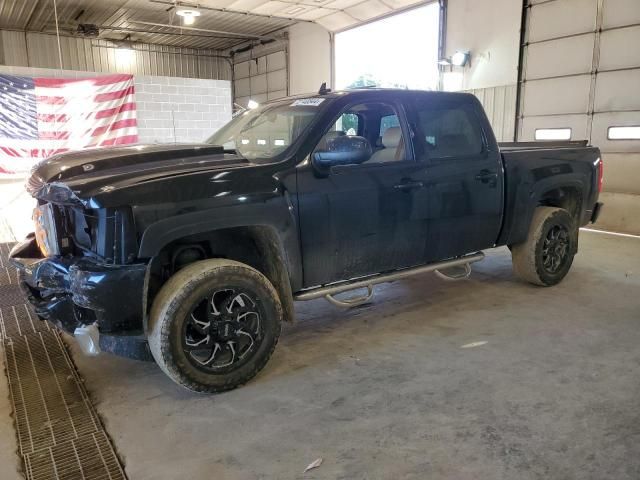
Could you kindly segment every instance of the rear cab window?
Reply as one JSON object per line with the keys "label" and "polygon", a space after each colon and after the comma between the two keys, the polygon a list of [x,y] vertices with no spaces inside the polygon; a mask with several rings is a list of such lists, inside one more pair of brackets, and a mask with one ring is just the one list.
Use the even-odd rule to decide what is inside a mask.
{"label": "rear cab window", "polygon": [[413,102],[411,107],[414,111],[416,131],[414,137],[415,148],[419,160],[443,160],[453,158],[464,158],[480,155],[484,150],[484,141],[480,123],[471,104],[459,101],[449,102],[426,97]]}

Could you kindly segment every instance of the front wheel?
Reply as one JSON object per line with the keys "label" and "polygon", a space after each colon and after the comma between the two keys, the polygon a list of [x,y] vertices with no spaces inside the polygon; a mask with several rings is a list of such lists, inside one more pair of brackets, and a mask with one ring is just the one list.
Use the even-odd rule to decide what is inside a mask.
{"label": "front wheel", "polygon": [[537,207],[532,219],[526,241],[511,247],[513,267],[514,273],[522,279],[534,284],[544,286],[551,286],[560,282],[567,274],[572,264],[575,253],[577,251],[578,231],[574,220],[566,210],[553,207]]}
{"label": "front wheel", "polygon": [[275,348],[281,329],[282,307],[275,289],[266,277],[252,267],[238,262],[222,259],[215,259],[196,262],[182,269],[167,281],[154,300],[150,315],[148,340],[151,352],[158,365],[173,381],[188,389],[198,392],[216,393],[234,388],[245,383],[257,374],[266,364]]}

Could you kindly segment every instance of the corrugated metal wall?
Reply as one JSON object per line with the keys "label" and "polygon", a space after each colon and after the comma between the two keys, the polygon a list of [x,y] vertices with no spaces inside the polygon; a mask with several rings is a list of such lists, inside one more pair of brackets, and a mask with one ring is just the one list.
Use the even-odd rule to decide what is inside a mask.
{"label": "corrugated metal wall", "polygon": [[[147,75],[230,80],[232,75],[230,64],[226,59],[214,57],[221,52],[211,50],[200,50],[143,44],[136,44],[132,53],[120,51],[109,43],[102,40],[74,37],[60,37],[63,62],[63,69],[99,72],[114,72]],[[40,68],[60,68],[56,37],[52,35],[4,30],[0,32],[0,63],[12,66],[24,66]]]}
{"label": "corrugated metal wall", "polygon": [[481,102],[485,110],[494,131],[497,140],[507,142],[514,141],[515,123],[516,113],[517,85],[511,85],[469,90],[467,92],[475,95]]}

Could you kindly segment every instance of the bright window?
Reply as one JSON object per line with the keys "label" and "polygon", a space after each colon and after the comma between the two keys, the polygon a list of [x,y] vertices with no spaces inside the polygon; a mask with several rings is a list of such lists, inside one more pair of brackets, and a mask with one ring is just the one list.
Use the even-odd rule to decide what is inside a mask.
{"label": "bright window", "polygon": [[433,90],[437,89],[439,76],[438,65],[439,3],[433,3],[398,14],[336,34],[335,41],[336,89],[374,86]]}
{"label": "bright window", "polygon": [[614,127],[608,127],[608,140],[640,140],[640,126],[618,126]]}
{"label": "bright window", "polygon": [[570,140],[572,131],[571,128],[550,128],[546,129],[535,129],[535,140],[538,141],[567,140]]}

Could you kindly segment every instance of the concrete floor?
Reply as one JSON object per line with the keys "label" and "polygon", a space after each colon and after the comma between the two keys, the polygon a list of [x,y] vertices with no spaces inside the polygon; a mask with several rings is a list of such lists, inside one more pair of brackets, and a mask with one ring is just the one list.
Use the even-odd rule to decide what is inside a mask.
{"label": "concrete floor", "polygon": [[[485,261],[477,265],[470,280],[452,283],[427,275],[379,287],[373,304],[345,312],[323,301],[296,304],[298,324],[285,329],[271,362],[259,376],[243,388],[215,397],[185,392],[166,378],[155,365],[106,356],[89,360],[74,350],[74,357],[131,479],[379,479],[595,479],[640,479],[640,240],[582,231],[581,250],[568,277],[556,288],[540,288],[518,282],[511,274],[510,253],[505,249],[493,250]],[[304,467],[320,456],[325,460],[320,467],[303,475]],[[462,348],[473,342],[487,342],[480,346]]]}

